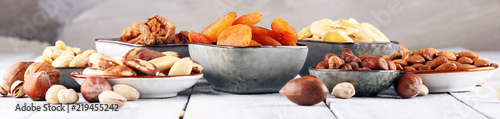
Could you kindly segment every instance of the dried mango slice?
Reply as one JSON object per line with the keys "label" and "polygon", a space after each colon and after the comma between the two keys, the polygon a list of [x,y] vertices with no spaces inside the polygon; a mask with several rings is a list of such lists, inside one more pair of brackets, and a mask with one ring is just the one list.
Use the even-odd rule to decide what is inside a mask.
{"label": "dried mango slice", "polygon": [[277,41],[283,46],[297,46],[296,43],[294,43],[291,41],[280,38],[278,39],[274,39]]}
{"label": "dried mango slice", "polygon": [[222,31],[218,37],[217,44],[218,45],[224,45],[241,46],[245,47],[246,46],[250,46],[250,45],[252,38],[251,28],[249,26],[241,24],[237,24],[239,25],[234,25],[227,28],[223,31]]}
{"label": "dried mango slice", "polygon": [[268,36],[262,35],[252,35],[252,40],[257,42],[263,45],[274,46],[281,46],[281,43],[280,43],[272,38]]}
{"label": "dried mango slice", "polygon": [[263,16],[263,15],[258,12],[254,12],[249,14],[243,15],[239,17],[234,21],[233,25],[240,24],[244,24],[250,26],[252,26],[258,23],[262,20]]}
{"label": "dried mango slice", "polygon": [[207,44],[211,44],[211,42],[209,38],[210,37],[208,37],[205,35],[201,33],[197,33],[192,31],[190,33],[189,31],[188,38],[191,41],[189,42],[203,43]]}
{"label": "dried mango slice", "polygon": [[262,46],[262,44],[261,44],[256,41],[252,40],[249,46]]}
{"label": "dried mango slice", "polygon": [[279,34],[283,39],[291,41],[294,43],[297,43],[298,39],[297,33],[295,29],[288,23],[284,20],[282,18],[278,17],[279,18],[274,19],[271,25],[272,30]]}
{"label": "dried mango slice", "polygon": [[274,39],[278,39],[280,38],[279,34],[278,34],[275,32],[271,30],[267,29],[263,27],[257,26],[250,26],[252,30],[252,34],[255,35],[264,35],[269,36]]}
{"label": "dried mango slice", "polygon": [[213,23],[205,28],[202,32],[202,33],[208,37],[209,37],[211,42],[213,41],[217,41],[217,39],[220,33],[224,30],[232,25],[235,20],[235,19],[237,16],[238,15],[234,12],[231,12],[226,15]]}

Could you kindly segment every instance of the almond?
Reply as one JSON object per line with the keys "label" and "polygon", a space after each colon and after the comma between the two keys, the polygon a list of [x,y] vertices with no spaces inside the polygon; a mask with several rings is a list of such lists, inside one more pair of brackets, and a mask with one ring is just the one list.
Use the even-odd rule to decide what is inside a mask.
{"label": "almond", "polygon": [[405,60],[401,59],[397,59],[392,61],[396,64],[400,64],[402,66],[408,66],[408,62]]}
{"label": "almond", "polygon": [[460,59],[459,57],[457,61],[462,64],[473,64],[474,62],[471,58],[467,57],[460,57]]}
{"label": "almond", "polygon": [[474,61],[474,65],[479,67],[490,66],[490,62],[487,60],[482,59],[478,59]]}
{"label": "almond", "polygon": [[458,66],[462,64],[463,63],[460,63],[456,61],[450,61],[448,62],[453,63],[457,65]]}
{"label": "almond", "polygon": [[422,56],[418,55],[413,55],[409,57],[405,60],[408,62],[413,64],[420,63],[424,63],[425,61],[425,60]]}
{"label": "almond", "polygon": [[463,51],[456,54],[458,55],[456,56],[461,57],[468,57],[473,60],[478,59],[479,58],[478,54],[475,53],[471,51]]}
{"label": "almond", "polygon": [[407,51],[409,51],[409,49],[403,45],[399,44],[398,47],[398,53],[402,53],[401,54]]}
{"label": "almond", "polygon": [[448,51],[441,51],[437,53],[438,58],[439,56],[443,56],[447,58],[449,60],[453,61],[457,60],[457,59],[456,55],[452,52]]}
{"label": "almond", "polygon": [[413,72],[418,71],[416,69],[410,66],[405,66],[404,69],[404,71]]}
{"label": "almond", "polygon": [[390,60],[401,59],[402,58],[402,54],[400,53],[395,53],[389,58]]}
{"label": "almond", "polygon": [[432,70],[431,66],[429,65],[423,65],[419,67],[418,70]]}
{"label": "almond", "polygon": [[361,67],[363,68],[358,68],[357,71],[370,71],[372,70],[368,67]]}
{"label": "almond", "polygon": [[402,65],[398,64],[396,64],[396,69],[399,71],[404,71],[404,69]]}
{"label": "almond", "polygon": [[462,65],[458,65],[457,69],[472,69],[477,68],[477,66],[468,64],[460,64]]}
{"label": "almond", "polygon": [[412,67],[415,67],[413,68],[418,69],[422,66],[424,65],[422,64],[413,64]]}
{"label": "almond", "polygon": [[406,53],[405,51],[402,55],[401,59],[405,60],[414,54],[412,53],[414,52],[408,51]]}
{"label": "almond", "polygon": [[396,70],[396,66],[394,62],[388,59],[386,59],[386,61],[388,65],[388,69],[391,70]]}
{"label": "almond", "polygon": [[439,57],[438,57],[432,61],[429,65],[432,67],[430,68],[435,68],[441,65],[449,62],[447,58],[445,56],[441,56]]}
{"label": "almond", "polygon": [[457,69],[457,66],[453,63],[447,63],[443,64],[437,67],[435,70],[444,70]]}
{"label": "almond", "polygon": [[386,60],[389,60],[389,57],[386,55],[383,55],[380,57]]}
{"label": "almond", "polygon": [[436,55],[438,51],[436,49],[432,48],[428,48],[424,49],[421,55],[423,55],[421,56],[428,60],[433,60]]}

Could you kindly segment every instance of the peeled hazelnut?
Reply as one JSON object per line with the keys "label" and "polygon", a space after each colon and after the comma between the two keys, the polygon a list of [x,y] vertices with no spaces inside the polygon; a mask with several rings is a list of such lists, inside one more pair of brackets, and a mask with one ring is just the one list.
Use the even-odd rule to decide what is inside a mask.
{"label": "peeled hazelnut", "polygon": [[99,101],[99,94],[103,92],[104,91],[110,91],[112,90],[110,85],[108,81],[105,79],[101,77],[87,77],[87,79],[83,81],[83,82],[81,85],[81,93],[86,101],[91,102],[95,102]]}
{"label": "peeled hazelnut", "polygon": [[112,91],[103,91],[102,93],[98,95],[98,99],[99,99],[98,101],[102,104],[108,104],[108,106],[112,106],[113,104],[117,104],[119,108],[124,106],[127,100],[124,97],[117,93]]}
{"label": "peeled hazelnut", "polygon": [[444,56],[440,56],[436,58],[429,64],[431,67],[431,68],[435,68],[441,65],[449,62],[447,58]]}
{"label": "peeled hazelnut", "polygon": [[439,56],[443,56],[447,58],[449,60],[453,61],[457,60],[457,59],[456,55],[452,52],[448,51],[441,51],[437,53],[438,58]]}
{"label": "peeled hazelnut", "polygon": [[286,83],[282,89],[279,92],[286,97],[291,101],[299,105],[303,105],[307,106],[316,104],[326,99],[327,96],[329,91],[328,90],[325,84],[320,80],[314,76],[310,75],[309,75],[299,78],[293,79]]}
{"label": "peeled hazelnut", "polygon": [[3,80],[5,80],[10,87],[15,81],[24,81],[24,78],[26,70],[33,62],[19,62],[9,67],[6,71],[3,76]]}
{"label": "peeled hazelnut", "polygon": [[422,79],[417,75],[413,73],[404,73],[399,77],[394,85],[394,87],[398,95],[404,98],[411,98],[417,96],[419,93],[423,84],[422,83]]}
{"label": "peeled hazelnut", "polygon": [[424,85],[422,83],[420,90],[418,94],[418,96],[426,96],[429,92],[428,88]]}
{"label": "peeled hazelnut", "polygon": [[324,58],[325,63],[328,64],[328,62],[329,58],[333,56],[337,56],[338,57],[337,55],[331,53],[327,53]]}
{"label": "peeled hazelnut", "polygon": [[71,89],[63,89],[59,91],[57,95],[59,102],[63,104],[72,104],[77,102],[79,98],[79,97],[75,90]]}
{"label": "peeled hazelnut", "polygon": [[58,97],[58,93],[62,90],[67,88],[61,85],[53,85],[47,90],[46,95],[46,100],[48,103],[59,104],[60,102]]}
{"label": "peeled hazelnut", "polygon": [[[41,71],[45,71],[48,76],[49,76],[50,84],[59,84],[59,82],[60,72],[54,68],[55,67],[48,63],[38,62],[34,62],[36,63],[33,63],[27,68],[25,74],[24,73],[25,86],[26,84],[27,77],[33,74]],[[25,91],[26,93],[26,90]]]}
{"label": "peeled hazelnut", "polygon": [[137,100],[140,96],[140,93],[134,88],[128,85],[122,84],[117,84],[113,86],[113,91],[119,94],[129,101]]}
{"label": "peeled hazelnut", "polygon": [[473,64],[474,62],[471,58],[467,57],[460,57],[457,61],[462,64]]}
{"label": "peeled hazelnut", "polygon": [[7,96],[10,90],[10,86],[7,81],[3,80],[0,80],[0,96]]}
{"label": "peeled hazelnut", "polygon": [[316,68],[319,69],[327,69],[327,64],[326,66],[325,61],[322,61],[316,65]]}
{"label": "peeled hazelnut", "polygon": [[24,81],[23,90],[31,99],[35,101],[40,100],[45,100],[46,93],[47,91],[51,86],[52,85],[50,79],[49,75],[45,71],[42,71],[38,72],[28,76]]}
{"label": "peeled hazelnut", "polygon": [[468,57],[473,60],[480,58],[478,57],[480,56],[472,51],[463,51],[458,53],[457,52],[457,57]]}
{"label": "peeled hazelnut", "polygon": [[328,63],[329,70],[330,69],[339,69],[342,64],[343,66],[344,62],[341,58],[340,58],[336,56],[333,56],[329,58],[327,63]]}
{"label": "peeled hazelnut", "polygon": [[11,89],[11,91],[10,91],[13,96],[14,97],[19,98],[24,96],[25,94],[25,92],[23,90],[23,83],[24,85],[23,81],[16,81],[12,84]]}
{"label": "peeled hazelnut", "polygon": [[490,66],[490,62],[487,60],[482,59],[478,59],[474,61],[474,65],[479,67]]}
{"label": "peeled hazelnut", "polygon": [[408,62],[414,64],[418,63],[422,63],[426,61],[425,60],[422,56],[418,55],[413,55],[409,57],[405,60]]}
{"label": "peeled hazelnut", "polygon": [[343,83],[338,83],[332,90],[332,95],[338,98],[343,98],[345,99],[350,98],[355,95],[355,90],[354,86],[350,83],[346,82],[341,82]]}
{"label": "peeled hazelnut", "polygon": [[388,69],[388,64],[386,60],[380,57],[372,57],[370,58],[369,58],[363,61],[362,64],[363,67],[368,67],[373,70],[388,70],[389,68]]}

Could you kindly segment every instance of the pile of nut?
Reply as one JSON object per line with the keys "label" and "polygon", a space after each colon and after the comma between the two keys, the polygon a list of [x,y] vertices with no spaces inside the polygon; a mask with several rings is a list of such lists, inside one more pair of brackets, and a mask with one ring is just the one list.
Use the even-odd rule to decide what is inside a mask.
{"label": "pile of nut", "polygon": [[480,59],[478,54],[471,51],[463,51],[458,53],[447,51],[439,51],[433,48],[428,48],[424,49],[418,50],[414,52],[410,51],[407,51],[403,53],[396,53],[392,55],[389,59],[393,61],[396,65],[396,69],[400,71],[412,71],[433,70],[442,70],[465,69],[471,69],[481,67],[490,66],[490,62],[488,60]]}
{"label": "pile of nut", "polygon": [[0,80],[0,96],[7,96],[9,92],[15,97],[22,97],[26,94],[30,96],[38,95],[40,93],[37,87],[38,85],[49,84],[59,84],[60,72],[55,69],[51,64],[42,62],[18,62],[7,69],[4,75],[3,80]]}
{"label": "pile of nut", "polygon": [[81,49],[79,48],[75,48],[68,46],[62,41],[57,41],[54,46],[50,46],[48,47],[44,50],[43,55],[36,58],[35,62],[43,62],[52,64],[55,67],[86,67],[88,66],[87,62],[88,58],[91,54],[97,52],[93,50],[87,50],[82,53]]}
{"label": "pile of nut", "polygon": [[140,94],[136,89],[128,85],[122,84],[117,84],[112,87],[111,86],[107,80],[101,77],[97,76],[94,77],[87,77],[81,85],[81,93],[85,100],[89,102],[99,102],[102,104],[107,104],[111,107],[111,104],[115,104],[119,107],[114,107],[117,108],[124,106],[126,101],[130,101],[139,99]]}
{"label": "pile of nut", "polygon": [[396,70],[396,68],[395,64],[391,60],[383,58],[384,57],[376,57],[368,55],[365,55],[355,56],[352,51],[346,48],[345,48],[340,56],[330,53],[326,54],[324,58],[324,61],[322,61],[316,65],[316,68],[321,69],[332,69],[353,70],[362,71],[379,70]]}
{"label": "pile of nut", "polygon": [[88,75],[102,75],[125,76],[136,76],[140,75],[149,76],[173,76],[184,75],[197,74],[204,70],[202,66],[195,62],[189,57],[180,58],[178,53],[170,51],[164,52],[160,52],[138,48],[129,50],[123,57],[116,57],[112,58],[98,53],[94,53],[89,56],[89,66],[81,74]]}

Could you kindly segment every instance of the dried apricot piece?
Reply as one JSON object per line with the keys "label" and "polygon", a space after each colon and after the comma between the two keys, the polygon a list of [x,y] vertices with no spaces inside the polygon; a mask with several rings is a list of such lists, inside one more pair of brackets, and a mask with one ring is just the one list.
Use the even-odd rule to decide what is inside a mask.
{"label": "dried apricot piece", "polygon": [[270,37],[265,35],[252,35],[252,40],[257,42],[263,45],[276,46],[281,46],[281,44],[277,41]]}
{"label": "dried apricot piece", "polygon": [[263,15],[258,12],[254,12],[249,14],[243,15],[239,17],[234,21],[233,25],[240,24],[244,24],[250,26],[252,26],[258,23],[262,20],[263,16]]}
{"label": "dried apricot piece", "polygon": [[227,28],[223,31],[222,31],[218,37],[217,44],[218,45],[223,45],[242,46],[249,46],[251,42],[252,38],[251,29],[249,26],[241,24],[237,24],[239,25],[234,25]]}
{"label": "dried apricot piece", "polygon": [[294,43],[291,41],[280,38],[278,39],[274,39],[277,41],[283,46],[297,46],[296,43]]}
{"label": "dried apricot piece", "polygon": [[249,46],[262,46],[262,44],[261,44],[256,41],[252,40]]}
{"label": "dried apricot piece", "polygon": [[189,42],[203,43],[207,44],[211,44],[211,42],[209,38],[210,37],[208,37],[205,35],[201,33],[197,33],[192,31],[190,33],[189,31],[188,38],[191,41]]}
{"label": "dried apricot piece", "polygon": [[288,23],[284,20],[282,18],[278,17],[279,18],[274,19],[271,25],[272,30],[279,34],[283,39],[291,41],[294,43],[297,43],[298,39],[297,33],[295,29]]}
{"label": "dried apricot piece", "polygon": [[257,26],[250,26],[252,30],[252,34],[255,35],[264,35],[269,36],[274,39],[278,39],[280,38],[279,34],[278,34],[275,32],[271,30],[267,29],[263,27]]}
{"label": "dried apricot piece", "polygon": [[208,37],[209,37],[211,42],[213,41],[217,41],[217,39],[220,33],[225,29],[231,26],[235,20],[235,19],[237,16],[238,15],[234,12],[231,12],[226,15],[213,23],[205,28],[202,32],[202,33]]}

